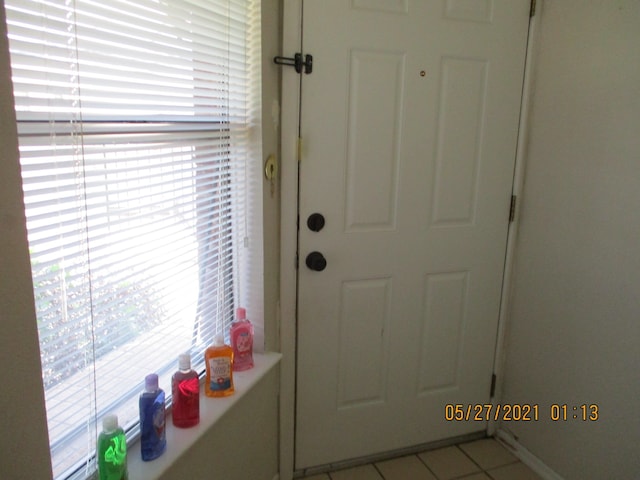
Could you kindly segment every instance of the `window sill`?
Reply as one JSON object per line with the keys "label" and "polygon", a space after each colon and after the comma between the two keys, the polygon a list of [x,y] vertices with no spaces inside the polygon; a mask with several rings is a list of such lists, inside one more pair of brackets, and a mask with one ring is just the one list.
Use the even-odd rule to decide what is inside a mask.
{"label": "window sill", "polygon": [[183,429],[174,427],[168,414],[166,429],[167,447],[165,452],[157,459],[147,462],[142,461],[139,440],[128,448],[128,471],[130,480],[153,480],[157,479],[209,430],[214,424],[280,362],[281,353],[254,354],[254,368],[243,372],[233,372],[235,393],[229,397],[219,398],[207,398],[201,388],[200,403],[200,423],[194,427]]}

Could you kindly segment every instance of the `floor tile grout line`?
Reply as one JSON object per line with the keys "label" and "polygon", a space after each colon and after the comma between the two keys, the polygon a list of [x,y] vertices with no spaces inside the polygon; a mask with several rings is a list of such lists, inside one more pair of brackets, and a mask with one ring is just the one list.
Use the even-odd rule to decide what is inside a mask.
{"label": "floor tile grout line", "polygon": [[494,480],[493,474],[492,476],[489,472],[490,471],[485,471],[485,474],[492,480]]}
{"label": "floor tile grout line", "polygon": [[421,455],[417,454],[415,455],[418,459],[437,480],[440,480],[438,476],[420,456]]}
{"label": "floor tile grout line", "polygon": [[372,463],[373,468],[375,469],[383,480],[386,480],[384,475],[380,470],[376,464],[377,463]]}
{"label": "floor tile grout line", "polygon": [[455,446],[457,447],[460,452],[461,452],[470,460],[479,468],[481,472],[484,472],[485,471],[483,467],[480,465],[468,454],[461,448],[460,449],[460,444],[456,444]]}
{"label": "floor tile grout line", "polygon": [[[460,447],[461,444],[455,444],[456,447],[480,469],[482,473],[484,473],[488,476],[493,480],[495,478],[489,473],[489,469],[485,469]],[[493,470],[518,463],[522,462],[515,456],[514,459],[506,463],[492,467],[491,470]],[[462,476],[460,480],[465,480]],[[472,443],[471,441],[467,443]],[[492,437],[487,437],[490,438]]]}

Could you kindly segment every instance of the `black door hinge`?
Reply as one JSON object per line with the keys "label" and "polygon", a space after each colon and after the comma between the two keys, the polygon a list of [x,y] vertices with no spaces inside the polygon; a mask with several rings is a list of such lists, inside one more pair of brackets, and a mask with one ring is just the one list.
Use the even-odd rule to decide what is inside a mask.
{"label": "black door hinge", "polygon": [[313,56],[308,54],[304,54],[304,61],[302,53],[296,53],[293,58],[277,56],[273,59],[276,64],[280,65],[289,66],[293,66],[298,74],[302,73],[304,66],[304,73],[308,74],[312,73],[313,69]]}
{"label": "black door hinge", "polygon": [[496,382],[497,379],[495,374],[492,374],[491,381],[490,394],[490,398],[493,398],[495,394]]}
{"label": "black door hinge", "polygon": [[530,17],[532,17],[535,15],[536,9],[536,0],[531,0],[530,9]]}

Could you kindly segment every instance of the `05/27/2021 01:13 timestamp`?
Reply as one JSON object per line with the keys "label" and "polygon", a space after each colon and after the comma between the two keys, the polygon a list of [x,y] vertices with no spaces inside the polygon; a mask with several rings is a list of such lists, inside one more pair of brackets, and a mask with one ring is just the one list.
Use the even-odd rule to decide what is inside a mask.
{"label": "05/27/2021 01:13 timestamp", "polygon": [[[539,404],[445,404],[444,415],[446,421],[487,421],[491,420],[498,421],[537,421],[546,417],[552,421],[563,422],[577,420],[585,422],[596,422],[599,418],[599,406],[595,404],[563,404],[552,404],[547,408],[541,408]],[[544,414],[548,412],[548,416]]]}

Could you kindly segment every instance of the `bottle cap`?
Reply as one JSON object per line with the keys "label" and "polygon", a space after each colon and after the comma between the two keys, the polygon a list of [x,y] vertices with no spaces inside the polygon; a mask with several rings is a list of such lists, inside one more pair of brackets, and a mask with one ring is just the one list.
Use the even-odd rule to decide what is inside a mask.
{"label": "bottle cap", "polygon": [[111,432],[117,429],[118,427],[118,419],[117,415],[113,414],[108,414],[103,417],[102,421],[103,429],[106,432]]}
{"label": "bottle cap", "polygon": [[184,353],[179,355],[178,362],[180,371],[181,370],[190,370],[191,368],[191,355],[188,353]]}
{"label": "bottle cap", "polygon": [[154,373],[150,374],[145,377],[145,390],[150,392],[158,390],[158,375]]}
{"label": "bottle cap", "polygon": [[224,341],[224,337],[220,334],[219,334],[215,336],[214,341],[214,346],[217,347],[221,347],[225,345]]}
{"label": "bottle cap", "polygon": [[236,315],[237,319],[241,321],[246,319],[246,310],[245,308],[239,307],[236,311]]}

